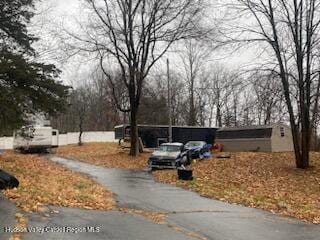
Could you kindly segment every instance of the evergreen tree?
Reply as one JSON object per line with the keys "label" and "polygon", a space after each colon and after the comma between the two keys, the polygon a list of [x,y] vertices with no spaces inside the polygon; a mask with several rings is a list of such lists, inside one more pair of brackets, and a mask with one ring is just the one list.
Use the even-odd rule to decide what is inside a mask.
{"label": "evergreen tree", "polygon": [[63,110],[67,99],[69,87],[63,85],[58,79],[60,72],[54,65],[40,63],[35,61],[36,52],[32,47],[32,43],[39,40],[27,31],[27,26],[34,14],[34,0],[1,0],[0,3],[0,133],[14,129],[26,123],[29,114],[42,113],[53,115]]}

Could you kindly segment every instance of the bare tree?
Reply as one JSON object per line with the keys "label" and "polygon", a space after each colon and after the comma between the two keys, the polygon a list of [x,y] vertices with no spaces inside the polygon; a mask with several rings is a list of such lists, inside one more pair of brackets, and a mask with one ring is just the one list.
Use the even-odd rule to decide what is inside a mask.
{"label": "bare tree", "polygon": [[109,73],[107,67],[110,67],[110,62],[116,63],[121,74],[121,80],[124,84],[128,94],[130,106],[124,109],[118,104],[119,109],[124,112],[130,112],[131,138],[131,146],[130,155],[138,155],[139,151],[138,140],[137,117],[144,84],[150,71],[158,61],[176,41],[190,37],[199,36],[202,32],[200,27],[202,15],[201,12],[203,8],[203,0],[93,0],[85,0],[89,10],[93,14],[90,14],[91,22],[87,27],[81,26],[84,32],[84,35],[72,35],[83,44],[78,49],[87,51],[97,53],[100,59],[100,64],[102,69],[112,86],[116,85],[112,78],[108,77]]}
{"label": "bare tree", "polygon": [[[172,124],[175,125],[187,125],[188,117],[186,113],[187,112],[188,101],[185,84],[183,80],[181,80],[181,77],[178,71],[170,70],[171,92],[175,93],[171,95],[171,102],[172,120]],[[167,86],[163,84],[168,80],[164,80],[161,85]]]}
{"label": "bare tree", "polygon": [[258,70],[253,72],[249,78],[249,80],[252,86],[252,92],[254,97],[257,119],[259,125],[266,124],[264,125],[270,124],[274,122],[282,122],[284,119],[284,114],[281,110],[285,108],[284,104],[284,98],[283,94],[281,81],[279,78],[278,74],[274,74],[274,72],[267,71],[263,72],[260,67]]}
{"label": "bare tree", "polygon": [[69,105],[65,112],[51,119],[52,124],[62,132],[70,132],[79,131],[79,127],[84,131],[107,131],[112,130],[114,126],[120,124],[120,114],[117,108],[115,107],[108,81],[105,79],[105,75],[95,68],[94,72],[87,75],[83,75],[83,79],[77,79],[77,85],[74,85],[73,90],[69,99]]}
{"label": "bare tree", "polygon": [[184,40],[184,47],[180,54],[180,59],[181,57],[183,71],[182,75],[184,78],[187,85],[188,91],[189,106],[188,117],[188,122],[187,120],[188,125],[193,126],[198,124],[197,118],[198,113],[197,109],[200,110],[200,106],[196,107],[195,98],[197,88],[199,88],[200,82],[204,80],[200,77],[207,77],[204,73],[207,64],[211,53],[211,49],[203,43],[192,39]]}
{"label": "bare tree", "polygon": [[71,97],[71,103],[74,107],[75,113],[77,120],[79,134],[78,139],[78,145],[81,146],[83,145],[82,137],[84,130],[84,124],[87,117],[88,111],[88,100],[85,88],[80,88],[76,90],[75,89]]}
{"label": "bare tree", "polygon": [[238,75],[237,71],[232,71],[222,65],[217,64],[211,67],[211,72],[208,78],[208,82],[205,87],[207,91],[209,106],[209,110],[210,114],[209,119],[210,126],[213,122],[213,115],[215,115],[215,125],[219,127],[225,126],[237,125],[236,121],[238,113],[237,109],[240,97],[238,95],[239,89],[241,89],[241,80]]}
{"label": "bare tree", "polygon": [[211,75],[210,68],[206,67],[208,68],[203,69],[199,77],[199,87],[195,89],[195,92],[197,97],[196,102],[198,110],[197,113],[197,121],[200,126],[204,126],[208,124],[209,124],[210,127],[212,123],[210,112],[211,113],[210,101],[212,92],[210,94],[209,85],[210,87]]}
{"label": "bare tree", "polygon": [[242,94],[242,99],[241,110],[239,116],[240,124],[246,126],[248,126],[256,124],[257,115],[254,111],[254,109],[256,105],[255,99],[253,98],[252,97],[252,90],[249,88],[244,88]]}
{"label": "bare tree", "polygon": [[[238,42],[242,41],[249,42],[258,41],[265,44],[269,47],[266,52],[276,65],[275,71],[279,76],[281,80],[285,99],[289,115],[292,132],[296,162],[297,168],[307,168],[309,165],[309,156],[311,129],[313,118],[310,114],[313,108],[311,103],[317,103],[319,95],[312,92],[317,84],[313,77],[318,74],[319,66],[315,57],[315,52],[319,46],[320,6],[316,0],[295,0],[291,1],[277,0],[238,0],[236,4],[232,6],[238,10],[238,16],[244,16],[249,20],[241,26],[238,26],[237,31],[232,33],[232,38]],[[296,99],[297,109],[295,109],[295,101]]]}

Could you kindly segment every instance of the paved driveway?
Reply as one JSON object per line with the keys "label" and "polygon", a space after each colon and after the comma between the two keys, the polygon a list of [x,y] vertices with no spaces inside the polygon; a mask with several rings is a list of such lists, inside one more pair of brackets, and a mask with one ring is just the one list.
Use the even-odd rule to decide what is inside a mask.
{"label": "paved driveway", "polygon": [[[194,232],[198,235],[192,239],[204,238],[222,240],[307,240],[320,240],[320,226],[306,223],[290,218],[277,216],[265,211],[240,206],[204,198],[195,193],[172,186],[155,182],[151,174],[146,171],[135,171],[115,169],[108,169],[72,160],[51,156],[50,160],[62,164],[67,168],[87,174],[116,194],[118,206],[153,211],[159,211],[168,213],[167,225],[157,225],[141,218],[115,212],[111,213],[105,213],[97,211],[92,212],[80,210],[60,209],[61,213],[51,217],[51,223],[59,224],[97,224],[104,229],[104,235],[92,234],[90,239],[180,239],[182,233]],[[31,220],[30,225],[48,224],[43,220]],[[86,235],[77,234],[74,238],[67,237],[62,239],[88,239],[78,237]],[[32,238],[30,234],[26,239],[42,239],[40,238]],[[46,239],[57,239],[52,237],[46,235]],[[173,231],[178,228],[184,231]],[[184,235],[184,239],[191,238]],[[117,233],[123,232],[122,236]]]}
{"label": "paved driveway", "polygon": [[[165,225],[159,225],[141,217],[113,211],[107,211],[83,210],[71,208],[66,208],[50,207],[53,213],[49,217],[45,217],[37,215],[31,215],[29,219],[29,226],[48,232],[42,233],[33,233],[25,234],[23,240],[97,240],[160,240],[164,239],[173,240],[192,240],[194,239]],[[62,229],[57,232],[51,232],[51,229],[60,228]],[[62,230],[63,226],[67,230]]]}
{"label": "paved driveway", "polygon": [[16,209],[15,205],[7,200],[0,192],[0,240],[5,240],[10,238],[11,234],[6,231],[5,232],[5,228],[10,227],[14,227],[16,223],[15,219]]}

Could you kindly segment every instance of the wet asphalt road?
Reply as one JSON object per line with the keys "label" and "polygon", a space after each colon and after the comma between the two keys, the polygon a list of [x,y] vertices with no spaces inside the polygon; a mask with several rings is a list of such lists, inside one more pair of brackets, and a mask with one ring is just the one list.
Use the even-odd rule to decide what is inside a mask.
{"label": "wet asphalt road", "polygon": [[11,234],[5,231],[5,228],[8,227],[14,227],[16,222],[15,221],[16,208],[14,204],[10,202],[0,193],[0,240],[6,240],[10,238]]}
{"label": "wet asphalt road", "polygon": [[[87,174],[116,194],[116,199],[119,206],[123,207],[164,212],[168,213],[167,225],[158,225],[142,218],[117,212],[86,211],[86,210],[58,208],[59,214],[52,214],[49,219],[32,216],[29,222],[29,226],[44,226],[50,224],[62,226],[73,226],[94,225],[103,227],[102,233],[97,234],[90,233],[90,239],[168,239],[198,239],[189,237],[184,233],[195,232],[199,236],[215,240],[320,240],[320,226],[304,223],[295,219],[277,216],[265,211],[225,203],[201,197],[198,194],[169,185],[158,183],[154,181],[151,174],[146,171],[135,171],[115,169],[108,169],[76,161],[64,159],[59,157],[51,156],[50,160],[60,163],[70,169]],[[43,238],[38,234],[27,234],[25,239],[75,239],[79,240],[88,239],[88,234],[71,234],[64,235],[50,234]],[[183,229],[183,233],[174,230],[170,225]]]}
{"label": "wet asphalt road", "polygon": [[[45,217],[37,215],[34,215],[29,218],[30,226],[37,227],[40,229],[46,229],[47,233],[42,233],[26,234],[23,239],[24,240],[77,240],[153,240],[171,239],[180,240],[193,240],[193,238],[189,237],[182,233],[178,232],[171,228],[165,225],[159,225],[141,217],[113,211],[107,211],[84,210],[69,208],[50,207],[51,210],[57,212],[50,215],[50,217]],[[70,227],[65,233],[49,232],[55,227]],[[90,232],[82,232],[82,229],[87,227],[91,228]]]}

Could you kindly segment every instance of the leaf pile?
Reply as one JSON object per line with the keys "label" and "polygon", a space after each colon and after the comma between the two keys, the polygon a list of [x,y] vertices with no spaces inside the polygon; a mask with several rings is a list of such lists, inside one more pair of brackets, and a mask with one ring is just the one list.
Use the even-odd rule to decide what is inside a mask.
{"label": "leaf pile", "polygon": [[138,169],[142,169],[146,167],[147,163],[147,157],[151,154],[145,153],[141,154],[137,157],[128,156],[128,152],[120,148],[117,143],[87,143],[81,146],[76,145],[72,145],[62,146],[57,149],[57,155],[64,157],[76,159],[82,161],[96,165],[101,166],[108,168]]}
{"label": "leaf pile", "polygon": [[[16,213],[15,217],[16,219],[16,223],[15,227],[18,229],[25,229],[27,226],[28,221],[25,216],[21,213]],[[22,238],[22,233],[18,232],[15,232],[10,238],[10,240],[21,240]]]}
{"label": "leaf pile", "polygon": [[175,184],[197,192],[206,197],[217,199],[225,201],[268,210],[286,215],[295,217],[318,224],[320,223],[320,153],[311,153],[311,163],[312,167],[307,170],[296,169],[293,154],[289,153],[233,153],[231,159],[218,159],[214,158],[194,163],[193,170],[194,180],[189,182],[177,180],[177,176],[176,171],[158,171],[154,172],[155,178],[161,182]]}
{"label": "leaf pile", "polygon": [[106,210],[113,209],[114,205],[113,195],[103,187],[99,185],[84,175],[66,169],[59,165],[46,160],[38,155],[24,155],[15,153],[11,151],[8,151],[0,157],[0,167],[14,175],[20,182],[18,189],[7,190],[3,193],[19,207],[28,212],[39,211],[43,205],[54,205],[68,207],[74,207],[88,209],[97,209]]}

